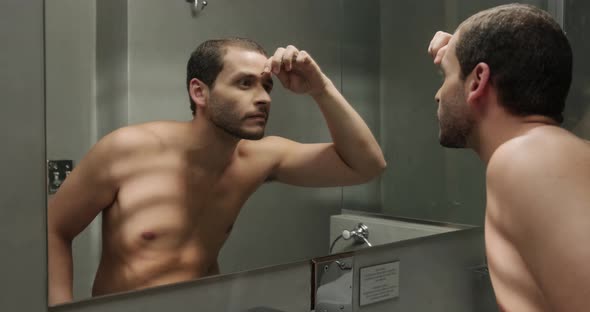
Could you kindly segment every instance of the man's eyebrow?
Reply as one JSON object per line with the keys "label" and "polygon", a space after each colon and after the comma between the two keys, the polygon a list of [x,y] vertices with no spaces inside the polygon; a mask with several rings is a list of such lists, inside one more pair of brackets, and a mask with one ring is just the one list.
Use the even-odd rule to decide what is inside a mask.
{"label": "man's eyebrow", "polygon": [[257,78],[257,74],[256,76],[254,73],[242,71],[234,74],[233,77],[234,79],[241,78]]}
{"label": "man's eyebrow", "polygon": [[256,74],[249,72],[242,71],[244,72],[239,72],[234,75],[234,79],[248,78],[251,79],[260,79],[264,82],[262,83],[266,83],[272,86],[273,84],[273,79],[268,75],[265,77],[263,77],[261,78],[260,74]]}

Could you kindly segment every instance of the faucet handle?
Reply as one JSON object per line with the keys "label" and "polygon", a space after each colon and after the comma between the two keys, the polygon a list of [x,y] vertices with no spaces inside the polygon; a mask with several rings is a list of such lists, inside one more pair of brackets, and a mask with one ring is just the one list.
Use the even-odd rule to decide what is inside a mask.
{"label": "faucet handle", "polygon": [[350,230],[343,230],[342,234],[342,238],[346,240],[353,238],[355,238],[355,241],[361,243],[367,243],[368,241],[369,234],[368,227],[362,223],[358,223],[358,224],[354,229]]}
{"label": "faucet handle", "polygon": [[194,9],[199,10],[201,11],[205,9],[205,8],[208,4],[208,1],[204,0],[186,0],[186,2],[191,3],[194,5]]}
{"label": "faucet handle", "polygon": [[351,231],[347,230],[343,230],[342,235],[343,239],[347,240],[351,238],[353,235]]}

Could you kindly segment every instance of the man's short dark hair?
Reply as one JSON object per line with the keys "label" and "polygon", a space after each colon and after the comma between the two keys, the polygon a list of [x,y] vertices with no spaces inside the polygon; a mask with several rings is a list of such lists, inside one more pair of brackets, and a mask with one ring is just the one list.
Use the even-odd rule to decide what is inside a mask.
{"label": "man's short dark hair", "polygon": [[500,103],[510,112],[518,116],[541,115],[552,118],[560,124],[563,120],[563,112],[572,77],[572,51],[569,43],[559,24],[546,12],[531,5],[510,4],[496,7],[477,13],[463,22],[458,29],[460,34],[456,47],[456,54],[460,64],[462,80],[466,78],[479,62],[484,62],[489,66],[491,82],[498,91]]}
{"label": "man's short dark hair", "polygon": [[[199,45],[192,53],[187,64],[187,75],[186,79],[187,91],[190,87],[190,81],[194,78],[198,79],[209,87],[213,89],[216,78],[223,68],[223,58],[227,52],[228,47],[234,47],[258,52],[266,56],[267,54],[262,46],[252,40],[243,38],[232,37],[223,39],[208,40]],[[196,105],[189,94],[190,106],[191,110],[194,116],[196,113]]]}

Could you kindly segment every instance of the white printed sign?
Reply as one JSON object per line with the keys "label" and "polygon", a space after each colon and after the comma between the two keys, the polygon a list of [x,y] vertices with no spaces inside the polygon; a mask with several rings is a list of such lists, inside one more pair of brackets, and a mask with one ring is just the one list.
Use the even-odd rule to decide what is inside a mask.
{"label": "white printed sign", "polygon": [[363,268],[360,269],[360,306],[366,305],[382,301],[399,297],[399,267],[400,261],[387,263]]}

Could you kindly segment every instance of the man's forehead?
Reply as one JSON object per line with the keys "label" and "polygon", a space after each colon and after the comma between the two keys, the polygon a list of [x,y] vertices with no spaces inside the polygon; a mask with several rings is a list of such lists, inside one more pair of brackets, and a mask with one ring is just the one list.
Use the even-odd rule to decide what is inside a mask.
{"label": "man's forehead", "polygon": [[234,79],[246,76],[256,76],[270,84],[274,83],[270,75],[261,75],[267,60],[266,56],[257,51],[249,50],[237,47],[229,47],[225,54],[223,62],[224,64],[219,76],[226,77],[222,79]]}
{"label": "man's forehead", "polygon": [[453,60],[451,59],[456,59],[456,46],[459,36],[459,31],[457,30],[453,35],[447,45],[447,48],[445,53],[441,61],[441,66],[451,61]]}
{"label": "man's forehead", "polygon": [[266,56],[257,51],[249,50],[237,47],[232,47],[228,47],[223,59],[224,63],[224,68],[233,70],[238,69],[244,69],[250,67],[256,68],[257,67],[261,67],[260,70],[262,70],[267,59]]}

